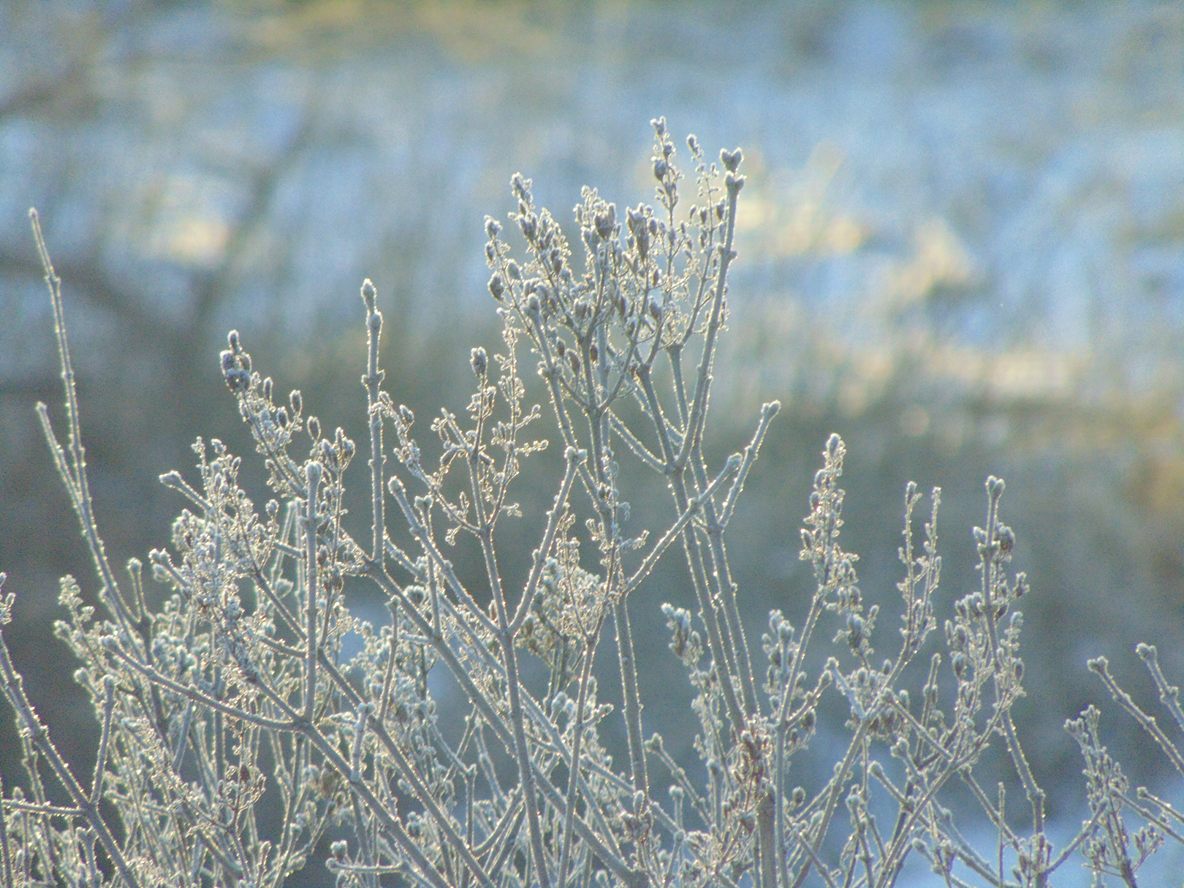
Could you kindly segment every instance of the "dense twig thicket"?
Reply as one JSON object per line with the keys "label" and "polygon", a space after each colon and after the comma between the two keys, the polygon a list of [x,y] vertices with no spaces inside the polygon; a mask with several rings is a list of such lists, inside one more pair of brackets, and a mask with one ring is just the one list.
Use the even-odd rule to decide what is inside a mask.
{"label": "dense twig thicket", "polygon": [[[257,504],[239,486],[240,459],[218,440],[196,442],[197,475],[166,474],[161,481],[188,502],[172,527],[172,545],[148,556],[163,605],[150,609],[138,559],[119,572],[109,562],[93,512],[60,288],[34,215],[34,230],[49,286],[66,398],[65,441],[39,404],[43,429],[95,564],[97,606],[87,605],[77,580],[62,579],[57,634],[80,663],[75,676],[90,696],[102,731],[93,773],[84,780],[60,754],[26,694],[0,633],[0,687],[20,726],[24,774],[0,792],[0,880],[4,885],[273,886],[308,866],[326,867],[337,885],[526,886],[891,886],[924,867],[949,885],[1041,886],[1070,858],[1134,886],[1139,866],[1167,837],[1181,842],[1181,815],[1163,798],[1130,786],[1099,740],[1097,709],[1067,725],[1084,754],[1089,811],[1076,838],[1057,849],[1046,832],[1044,794],[1028,765],[1011,709],[1023,692],[1019,605],[1029,583],[1008,570],[1016,537],[1000,516],[1003,481],[987,479],[985,524],[975,529],[980,587],[952,602],[939,596],[938,495],[906,488],[896,633],[861,593],[854,556],[842,546],[844,441],[830,437],[810,495],[799,551],[814,576],[796,625],[775,610],[755,646],[746,633],[728,552],[728,528],[778,405],[765,404],[744,449],[720,461],[704,450],[717,345],[726,325],[742,152],[722,151],[717,166],[688,138],[695,190],[689,207],[665,121],[656,121],[652,163],[657,201],[621,211],[588,188],[575,211],[577,239],[571,243],[552,214],[534,205],[529,179],[512,178],[521,258],[487,218],[489,287],[503,325],[501,352],[471,351],[475,391],[461,415],[444,410],[427,424],[435,443],[421,450],[414,414],[383,389],[379,296],[369,280],[361,288],[368,342],[364,371],[366,464],[348,475],[359,448],[343,430],[326,431],[295,390],[283,399],[232,331],[220,367],[265,468],[272,498]],[[691,607],[664,605],[673,673],[685,672],[685,695],[698,721],[695,765],[678,761],[644,716],[630,616],[655,606],[647,581],[661,558],[683,560]],[[507,572],[498,528],[522,513],[510,489],[546,440],[546,411],[564,459],[536,546],[518,576]],[[626,459],[661,476],[670,494],[666,521],[637,528],[620,481]],[[824,728],[835,766],[826,780],[792,767],[837,701],[848,717]],[[1184,755],[1098,660],[1090,665],[1184,775]],[[369,489],[370,533],[358,538],[346,528],[346,476]],[[362,583],[379,590],[389,612],[379,625],[354,617],[344,599]],[[1184,730],[1178,696],[1147,646],[1139,649],[1176,729]],[[465,701],[460,718],[446,719],[433,696],[444,675]],[[518,365],[528,351],[542,381],[545,404],[531,404]],[[462,545],[478,554],[479,579],[462,577],[453,560]],[[623,746],[610,755],[605,726],[622,723]],[[965,835],[966,799],[978,807],[974,844]],[[12,595],[0,599],[0,624],[11,623]],[[327,858],[313,859],[320,839],[333,833]]]}

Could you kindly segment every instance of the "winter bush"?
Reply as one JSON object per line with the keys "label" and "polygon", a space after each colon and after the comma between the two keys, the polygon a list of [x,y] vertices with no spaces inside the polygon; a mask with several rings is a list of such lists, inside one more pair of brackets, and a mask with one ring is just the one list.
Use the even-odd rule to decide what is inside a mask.
{"label": "winter bush", "polygon": [[[364,459],[343,429],[325,430],[297,390],[283,397],[232,331],[220,367],[265,470],[271,498],[255,503],[240,482],[241,459],[217,439],[196,441],[196,473],[160,478],[188,504],[172,524],[171,547],[150,552],[148,572],[161,594],[147,592],[139,559],[119,571],[108,561],[92,506],[61,291],[34,213],[32,222],[52,301],[65,396],[64,438],[39,404],[40,422],[96,567],[95,607],[72,576],[62,579],[57,637],[69,647],[101,728],[94,770],[85,780],[61,755],[27,695],[0,632],[0,687],[19,724],[23,772],[1,792],[0,873],[4,885],[275,885],[309,867],[337,885],[893,886],[927,868],[945,885],[1042,886],[1070,860],[1127,885],[1164,840],[1183,841],[1181,816],[1165,798],[1130,786],[1100,740],[1095,707],[1065,726],[1082,751],[1088,808],[1076,838],[1055,848],[1046,827],[1045,794],[1029,766],[1011,708],[1023,694],[1020,604],[1030,584],[1009,568],[1016,537],[1001,515],[1002,480],[986,480],[986,520],[975,531],[980,586],[956,600],[941,594],[937,526],[940,491],[904,490],[899,607],[890,615],[863,600],[854,555],[842,545],[844,441],[827,440],[800,532],[800,556],[814,576],[796,622],[773,610],[757,643],[749,639],[729,558],[728,527],[779,404],[764,405],[743,448],[721,460],[704,448],[717,346],[726,326],[742,152],[724,150],[713,164],[690,137],[691,198],[664,121],[654,121],[656,202],[622,210],[585,188],[571,237],[533,198],[529,179],[512,177],[516,250],[488,218],[486,253],[503,340],[496,353],[472,349],[473,394],[464,410],[420,421],[385,388],[379,349],[384,320],[375,286],[365,281]],[[660,606],[669,632],[669,693],[683,696],[698,721],[694,763],[682,761],[646,723],[631,615]],[[640,528],[621,482],[626,461],[660,476],[670,493],[666,520]],[[513,485],[549,445],[563,450],[550,504],[520,505]],[[1119,706],[1137,720],[1182,775],[1184,756],[1159,723],[1120,688],[1101,659],[1090,664]],[[660,560],[679,561],[691,608],[653,601],[651,575]],[[1150,646],[1139,648],[1174,730],[1184,731],[1184,713]],[[834,769],[821,781],[793,765],[835,711],[824,740]],[[539,528],[529,558],[505,552],[501,530],[511,520]],[[346,477],[367,489],[369,532],[346,515]],[[384,620],[362,620],[346,603],[367,586],[386,603]],[[438,702],[442,686],[465,701],[457,718]],[[0,598],[0,623],[11,633],[12,594]],[[481,566],[475,574],[456,568],[465,551]],[[519,362],[529,360],[540,378],[527,384]],[[991,848],[966,837],[994,835]]]}

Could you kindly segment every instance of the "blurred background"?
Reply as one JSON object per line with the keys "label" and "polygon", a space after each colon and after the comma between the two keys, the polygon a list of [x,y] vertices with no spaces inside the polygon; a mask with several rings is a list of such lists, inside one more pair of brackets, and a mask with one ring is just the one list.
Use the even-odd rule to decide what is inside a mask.
{"label": "blurred background", "polygon": [[[819,450],[832,430],[848,440],[847,547],[860,553],[864,593],[885,605],[879,648],[892,651],[903,488],[908,480],[943,488],[944,608],[976,584],[971,526],[984,520],[986,475],[1008,479],[1003,515],[1019,535],[1016,563],[1033,581],[1025,609],[1027,690],[1018,710],[1036,770],[1051,791],[1053,816],[1081,818],[1080,756],[1060,725],[1105,694],[1084,660],[1104,653],[1135,694],[1153,700],[1132,645],[1156,642],[1169,674],[1184,678],[1184,9],[1176,2],[887,3],[517,2],[492,0],[167,3],[9,0],[0,5],[0,563],[18,603],[10,644],[47,721],[74,761],[88,762],[94,731],[52,631],[58,576],[72,571],[93,596],[95,580],[33,414],[38,399],[62,416],[49,309],[25,212],[37,205],[64,286],[97,512],[115,564],[164,544],[180,503],[155,481],[163,470],[191,467],[193,436],[220,437],[251,457],[217,364],[231,326],[282,391],[298,386],[323,423],[363,434],[361,279],[374,278],[386,313],[388,389],[422,415],[466,403],[469,346],[496,343],[482,251],[484,213],[505,218],[512,172],[533,176],[537,200],[564,219],[587,183],[621,206],[652,199],[649,118],[665,114],[675,135],[696,132],[709,153],[742,144],[746,158],[729,338],[717,377],[713,448],[722,456],[745,443],[763,399],[784,404],[731,535],[751,638],[774,606],[799,619],[811,590],[797,536]],[[651,687],[650,726],[690,741],[675,659],[658,643],[642,672]],[[1104,705],[1103,731],[1136,780],[1159,781],[1160,761],[1114,705]],[[657,604],[687,595],[673,570],[637,599],[638,631],[664,633]],[[547,502],[550,480],[536,477],[522,500]],[[14,736],[8,712],[0,718],[0,751]]]}

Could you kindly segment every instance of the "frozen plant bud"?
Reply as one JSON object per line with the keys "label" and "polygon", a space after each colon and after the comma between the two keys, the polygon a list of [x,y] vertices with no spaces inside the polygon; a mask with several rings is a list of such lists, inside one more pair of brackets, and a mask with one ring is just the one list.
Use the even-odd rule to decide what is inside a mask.
{"label": "frozen plant bud", "polygon": [[241,352],[241,345],[240,336],[237,330],[232,329],[228,333],[227,337],[230,350],[235,353]]}
{"label": "frozen plant bud", "polygon": [[955,652],[951,659],[951,664],[954,672],[957,678],[961,679],[965,677],[967,668],[967,660],[965,655],[960,652]]}
{"label": "frozen plant bud", "polygon": [[495,273],[493,274],[488,283],[488,287],[489,291],[495,300],[501,300],[505,290],[504,283],[500,275]]}
{"label": "frozen plant bud", "polygon": [[377,292],[371,280],[367,278],[364,281],[361,288],[361,295],[364,301],[366,307],[369,312],[375,311]]}
{"label": "frozen plant bud", "polygon": [[738,147],[730,151],[723,149],[720,153],[720,158],[726,170],[733,173],[736,172],[742,160],[743,156],[741,149]]}
{"label": "frozen plant bud", "polygon": [[1006,555],[1010,553],[1014,548],[1016,540],[1014,532],[1009,526],[997,523],[996,532],[1001,552]]}
{"label": "frozen plant bud", "polygon": [[615,204],[610,203],[603,211],[596,214],[594,221],[597,234],[602,240],[606,240],[612,235],[615,224]]}
{"label": "frozen plant bud", "polygon": [[237,393],[246,391],[250,385],[250,375],[246,370],[234,368],[232,368],[224,372],[224,377],[228,387],[231,392]]}
{"label": "frozen plant bud", "polygon": [[669,163],[663,158],[655,158],[653,165],[653,173],[655,178],[660,181],[664,178],[669,170]]}
{"label": "frozen plant bud", "polygon": [[728,172],[725,178],[725,182],[729,195],[733,196],[741,190],[746,180],[743,175],[739,175],[733,172]]}
{"label": "frozen plant bud", "polygon": [[513,194],[521,200],[525,201],[529,199],[532,182],[530,179],[526,179],[519,171],[512,175],[511,184]]}
{"label": "frozen plant bud", "polygon": [[643,259],[648,252],[649,242],[649,234],[643,209],[639,205],[638,209],[627,209],[627,226],[635,241],[638,253]]}
{"label": "frozen plant bud", "polygon": [[323,468],[320,463],[314,461],[308,463],[306,467],[306,477],[308,482],[311,487],[317,487],[320,483],[323,473]]}
{"label": "frozen plant bud", "polygon": [[485,222],[485,232],[488,238],[492,240],[500,233],[501,227],[500,223],[491,217],[486,215]]}
{"label": "frozen plant bud", "polygon": [[485,349],[481,347],[476,347],[471,350],[470,362],[474,374],[478,377],[483,377],[487,369],[487,355]]}
{"label": "frozen plant bud", "polygon": [[1013,593],[1017,599],[1026,595],[1030,587],[1026,574],[1021,572],[1016,577],[1015,585]]}

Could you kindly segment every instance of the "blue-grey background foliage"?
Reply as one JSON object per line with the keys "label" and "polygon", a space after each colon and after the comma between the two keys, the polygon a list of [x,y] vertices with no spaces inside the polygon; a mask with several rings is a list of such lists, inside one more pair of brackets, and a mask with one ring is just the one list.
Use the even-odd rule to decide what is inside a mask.
{"label": "blue-grey background foliage", "polygon": [[[1021,538],[1016,560],[1034,582],[1026,621],[1028,698],[1019,709],[1037,768],[1054,794],[1053,810],[1076,816],[1080,763],[1060,724],[1104,691],[1083,667],[1086,656],[1105,652],[1136,690],[1147,690],[1130,650],[1137,639],[1159,644],[1169,670],[1181,676],[1184,491],[1184,7],[1177,3],[941,3],[377,2],[107,3],[10,0],[0,6],[0,564],[19,599],[13,648],[47,719],[73,758],[85,763],[90,736],[58,644],[47,641],[60,573],[93,579],[34,420],[32,401],[60,402],[49,313],[24,212],[38,205],[65,286],[99,519],[117,562],[165,542],[176,503],[154,481],[164,469],[189,466],[192,436],[221,436],[249,455],[215,361],[226,328],[234,326],[281,389],[298,386],[326,424],[362,428],[360,280],[374,278],[388,318],[388,389],[421,412],[463,405],[469,345],[493,342],[481,217],[508,211],[507,180],[516,168],[535,179],[537,200],[564,217],[586,182],[620,205],[651,199],[648,119],[665,113],[675,133],[695,132],[708,149],[743,144],[748,184],[742,197],[731,329],[713,416],[719,452],[742,444],[762,399],[784,402],[732,542],[753,632],[773,605],[792,616],[806,606],[807,574],[797,561],[797,531],[818,451],[831,430],[849,441],[848,547],[860,552],[864,591],[891,607],[904,482],[943,486],[947,602],[973,582],[970,527],[981,519],[985,475],[1006,476],[1005,515]],[[638,624],[655,638],[643,670],[649,726],[687,742],[682,678],[659,636],[658,601],[684,597],[674,570],[635,600]],[[1133,727],[1111,709],[1103,723],[1138,779],[1156,779]],[[550,480],[537,477],[522,498],[549,496]]]}

